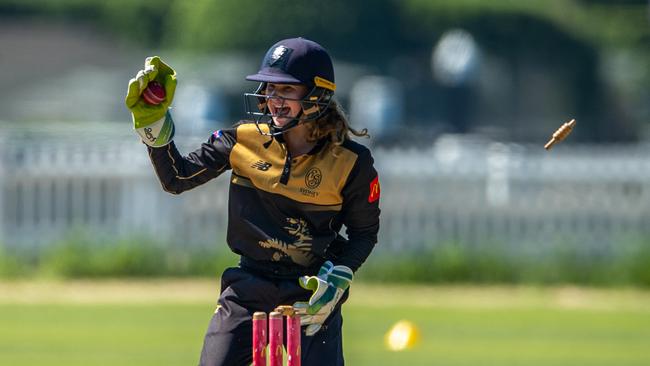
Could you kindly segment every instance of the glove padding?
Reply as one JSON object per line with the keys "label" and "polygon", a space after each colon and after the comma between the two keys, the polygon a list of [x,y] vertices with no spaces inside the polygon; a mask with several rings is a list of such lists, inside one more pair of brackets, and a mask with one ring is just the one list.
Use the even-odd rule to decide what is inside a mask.
{"label": "glove padding", "polygon": [[[146,58],[143,70],[140,70],[134,78],[129,82],[127,95],[125,99],[126,106],[131,112],[135,130],[140,136],[145,144],[154,147],[159,147],[167,145],[172,141],[175,131],[173,121],[168,111],[174,96],[177,83],[176,73],[171,67],[166,64],[157,56]],[[151,105],[146,103],[141,96],[143,92],[151,81],[157,81],[163,85],[166,93],[165,98],[159,105]]]}
{"label": "glove padding", "polygon": [[318,275],[314,276],[304,276],[299,278],[299,283],[301,287],[314,292],[308,302],[296,302],[293,306],[296,311],[301,317],[301,325],[307,325],[305,332],[306,336],[312,336],[318,332],[337,304],[351,283],[353,278],[353,272],[349,267],[342,265],[333,265],[331,261],[326,261],[320,269]]}

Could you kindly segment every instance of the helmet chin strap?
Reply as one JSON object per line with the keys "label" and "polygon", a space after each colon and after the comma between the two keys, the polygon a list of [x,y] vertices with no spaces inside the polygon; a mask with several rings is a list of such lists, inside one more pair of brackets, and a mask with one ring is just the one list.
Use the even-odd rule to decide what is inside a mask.
{"label": "helmet chin strap", "polygon": [[[274,138],[280,142],[285,143],[284,134],[290,130],[298,126],[303,120],[300,119],[303,113],[302,110],[295,117],[284,126],[280,127],[274,124],[272,118],[267,122],[261,122],[262,116],[261,116],[255,120],[255,124],[257,128],[259,133],[263,135],[270,136],[270,139],[263,146],[268,149]],[[269,127],[269,133],[263,133],[260,127],[260,123],[266,123]]]}

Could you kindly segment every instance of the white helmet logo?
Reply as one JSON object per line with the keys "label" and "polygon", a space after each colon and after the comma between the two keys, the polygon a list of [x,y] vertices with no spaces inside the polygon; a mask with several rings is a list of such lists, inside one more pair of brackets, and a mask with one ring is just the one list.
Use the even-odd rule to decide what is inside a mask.
{"label": "white helmet logo", "polygon": [[276,63],[286,54],[288,50],[286,47],[282,46],[277,46],[273,51],[271,58],[274,61],[270,64],[272,65]]}

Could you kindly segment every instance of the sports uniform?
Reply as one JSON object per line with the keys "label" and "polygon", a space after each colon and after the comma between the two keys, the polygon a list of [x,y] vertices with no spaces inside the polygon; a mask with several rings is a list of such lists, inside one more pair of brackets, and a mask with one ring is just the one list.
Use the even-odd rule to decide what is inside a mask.
{"label": "sports uniform", "polygon": [[[256,311],[269,312],[277,306],[304,302],[306,333],[302,338],[303,365],[343,365],[341,333],[342,321],[340,307],[347,297],[347,287],[352,279],[352,273],[360,267],[375,246],[379,225],[379,183],[371,154],[367,148],[347,138],[337,145],[326,138],[320,138],[306,154],[292,156],[283,138],[284,131],[269,123],[261,123],[259,118],[212,134],[200,148],[186,156],[182,156],[171,139],[164,144],[148,143],[148,153],[164,190],[175,195],[205,183],[231,169],[229,197],[227,242],[232,251],[240,255],[239,266],[227,269],[222,276],[221,293],[216,311],[206,333],[201,359],[201,365],[248,365],[251,361],[252,328],[251,316]],[[294,83],[311,84],[309,64],[312,70],[322,70],[323,53],[330,58],[321,47],[313,42],[301,38],[282,41],[272,47],[265,57],[259,73],[247,78],[263,83],[280,81],[282,75],[296,77]],[[318,107],[305,102],[302,117],[328,114],[329,89],[314,87],[305,99],[325,101]],[[258,105],[261,116],[268,110],[263,88],[252,94]],[[315,84],[333,87],[333,68],[330,75],[327,71]],[[315,286],[326,286],[331,296],[327,300]],[[347,229],[347,240],[338,233],[344,224]],[[309,79],[305,82],[300,67],[306,68]],[[342,277],[344,286],[333,286]],[[166,110],[162,120],[172,119]],[[296,119],[295,125],[307,122]]]}

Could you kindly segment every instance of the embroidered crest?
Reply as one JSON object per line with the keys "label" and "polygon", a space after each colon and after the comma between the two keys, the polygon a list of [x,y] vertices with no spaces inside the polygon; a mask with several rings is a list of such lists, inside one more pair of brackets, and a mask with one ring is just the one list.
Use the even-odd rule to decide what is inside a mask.
{"label": "embroidered crest", "polygon": [[322,173],[319,168],[314,167],[314,168],[309,169],[305,176],[305,182],[306,186],[310,189],[314,189],[318,187],[320,184],[322,180]]}
{"label": "embroidered crest", "polygon": [[273,51],[270,57],[271,60],[270,65],[271,66],[275,65],[277,63],[287,54],[288,50],[289,49],[282,45],[277,47],[273,50]]}

